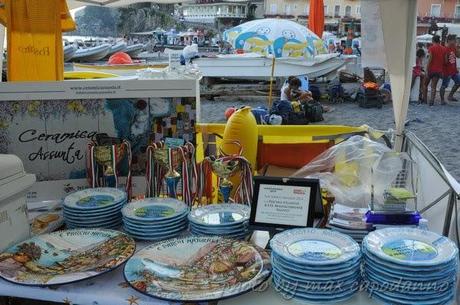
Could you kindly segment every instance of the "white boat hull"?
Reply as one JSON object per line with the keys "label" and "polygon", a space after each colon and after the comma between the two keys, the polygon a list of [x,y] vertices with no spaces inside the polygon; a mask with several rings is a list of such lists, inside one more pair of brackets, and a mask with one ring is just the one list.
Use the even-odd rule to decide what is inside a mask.
{"label": "white boat hull", "polygon": [[82,72],[95,72],[113,74],[121,76],[135,76],[138,70],[147,68],[154,69],[158,69],[158,71],[162,71],[168,67],[168,63],[148,64],[138,64],[116,65],[101,65],[87,64],[83,64],[73,63],[73,71]]}
{"label": "white boat hull", "polygon": [[[211,58],[198,58],[193,60],[205,77],[235,78],[252,79],[269,79],[272,73],[273,59],[264,57],[226,56]],[[332,54],[318,56],[311,60],[304,60],[293,58],[276,58],[273,77],[283,77],[305,75],[311,78],[321,77],[337,70],[345,65],[345,61]]]}

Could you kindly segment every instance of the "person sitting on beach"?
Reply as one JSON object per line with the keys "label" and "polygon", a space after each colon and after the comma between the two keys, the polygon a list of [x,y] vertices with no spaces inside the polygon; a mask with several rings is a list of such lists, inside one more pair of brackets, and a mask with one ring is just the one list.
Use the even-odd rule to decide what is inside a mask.
{"label": "person sitting on beach", "polygon": [[458,101],[453,96],[460,86],[460,75],[457,66],[457,62],[456,58],[460,56],[460,51],[456,41],[457,36],[452,34],[447,36],[447,41],[445,59],[444,72],[444,76],[440,90],[441,102],[443,104],[445,104],[444,96],[445,94],[445,90],[448,86],[451,79],[454,81],[454,85],[451,90],[448,96],[448,101]]}
{"label": "person sitting on beach", "polygon": [[287,81],[285,85],[282,87],[281,92],[281,100],[286,100],[292,102],[297,102],[295,101],[304,102],[308,102],[313,100],[311,91],[306,91],[301,89],[301,83],[300,79],[294,76],[290,76]]}
{"label": "person sitting on beach", "polygon": [[[311,91],[301,89],[301,83],[300,79],[294,76],[290,76],[288,79],[286,84],[282,87],[281,91],[281,95],[280,99],[285,100],[290,102],[294,110],[299,110],[302,108],[302,104],[313,103],[315,102],[312,95]],[[328,106],[321,106],[324,112],[330,112],[334,110]]]}

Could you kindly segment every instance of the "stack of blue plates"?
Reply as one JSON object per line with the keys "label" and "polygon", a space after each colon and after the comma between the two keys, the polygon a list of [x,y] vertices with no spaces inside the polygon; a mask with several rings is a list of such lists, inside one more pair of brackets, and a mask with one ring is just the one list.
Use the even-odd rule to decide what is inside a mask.
{"label": "stack of blue plates", "polygon": [[436,233],[414,228],[386,228],[369,233],[363,240],[364,276],[369,285],[366,286],[371,296],[386,303],[395,304],[451,304],[455,294],[458,268],[458,248],[451,240]]}
{"label": "stack of blue plates", "polygon": [[189,210],[188,206],[184,203],[178,200],[171,198],[148,198],[146,199],[132,202],[122,209],[124,230],[135,239],[155,241],[176,237],[189,227],[187,217]]}
{"label": "stack of blue plates", "polygon": [[294,298],[303,302],[324,304],[330,302],[341,302],[350,298],[360,287],[360,271],[361,255],[359,246],[353,239],[346,235],[333,231],[324,229],[304,228],[288,230],[275,235],[270,244],[272,251],[272,277],[276,290],[286,297]]}
{"label": "stack of blue plates", "polygon": [[63,208],[63,215],[67,228],[73,229],[76,228],[97,228],[116,229],[120,227],[122,223],[121,210],[123,206],[127,201],[127,197],[125,192],[114,188],[95,188],[78,191],[69,195],[64,199]]}
{"label": "stack of blue plates", "polygon": [[190,230],[193,234],[200,235],[215,235],[238,239],[244,239],[249,233],[249,225],[248,223],[250,215],[250,210],[249,206],[238,204],[217,204],[215,205],[210,205],[198,208],[191,211],[188,217],[190,222]]}

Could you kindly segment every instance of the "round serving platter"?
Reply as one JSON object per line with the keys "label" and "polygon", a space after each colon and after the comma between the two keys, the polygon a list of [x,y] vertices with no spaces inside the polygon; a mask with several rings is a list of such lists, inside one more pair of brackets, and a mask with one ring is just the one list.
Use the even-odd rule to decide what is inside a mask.
{"label": "round serving platter", "polygon": [[36,236],[9,248],[0,254],[0,277],[8,281],[22,285],[41,286],[58,285],[70,283],[90,278],[112,270],[121,265],[135,253],[135,242],[131,237],[121,232],[104,229],[76,229],[55,232]]}
{"label": "round serving platter", "polygon": [[126,263],[124,270],[125,279],[132,287],[143,293],[153,297],[179,302],[202,302],[227,298],[247,292],[262,284],[271,275],[271,266],[268,253],[264,250],[256,247],[246,242],[218,237],[190,236],[189,237],[177,238],[156,243],[141,250]]}

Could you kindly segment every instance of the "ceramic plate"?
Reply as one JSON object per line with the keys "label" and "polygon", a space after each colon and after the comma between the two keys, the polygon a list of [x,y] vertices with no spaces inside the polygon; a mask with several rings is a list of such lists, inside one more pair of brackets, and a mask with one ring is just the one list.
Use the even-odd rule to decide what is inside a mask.
{"label": "ceramic plate", "polygon": [[189,216],[189,220],[193,223],[200,225],[207,226],[231,226],[243,223],[248,221],[250,216],[250,207],[245,205],[239,204],[215,204],[194,209],[190,212]]}
{"label": "ceramic plate", "polygon": [[218,229],[220,230],[214,230],[216,229],[207,227],[209,228],[198,227],[193,224],[191,224],[191,229],[206,233],[223,234],[232,234],[236,233],[247,232],[249,231],[247,227],[242,227],[233,229],[225,230]]}
{"label": "ceramic plate", "polygon": [[247,292],[261,284],[270,276],[271,268],[268,252],[246,242],[216,237],[207,237],[189,236],[191,237],[178,238],[157,243],[143,249],[130,259],[125,266],[124,273],[126,280],[137,290],[153,297],[181,302],[196,302],[222,299]]}
{"label": "ceramic plate", "polygon": [[363,246],[366,250],[375,255],[382,260],[392,262],[397,264],[413,266],[433,266],[446,263],[457,259],[458,252],[458,248],[452,241],[445,237],[433,232],[412,228],[386,228],[369,233],[363,241]]}
{"label": "ceramic plate", "polygon": [[65,215],[64,217],[66,221],[68,221],[78,223],[88,223],[86,224],[93,223],[99,223],[110,222],[116,220],[122,220],[121,213],[119,213],[108,217],[94,218],[77,218]]}
{"label": "ceramic plate", "polygon": [[207,230],[215,232],[226,232],[237,231],[248,230],[249,226],[248,223],[243,223],[233,226],[211,226],[199,225],[195,223],[191,222],[191,226],[197,229],[205,231]]}
{"label": "ceramic plate", "polygon": [[63,210],[64,214],[76,217],[99,217],[104,216],[111,215],[115,213],[120,213],[122,208],[127,203],[124,201],[121,202],[113,205],[104,209],[88,210],[75,209],[65,208]]}
{"label": "ceramic plate", "polygon": [[69,283],[89,278],[109,271],[119,266],[132,256],[135,250],[135,244],[132,238],[125,234],[117,231],[98,229],[78,229],[59,231],[34,237],[10,248],[0,255],[0,277],[17,284],[30,285],[57,285]]}
{"label": "ceramic plate", "polygon": [[450,304],[454,297],[454,293],[451,294],[446,297],[442,298],[436,298],[435,300],[419,301],[413,299],[407,300],[390,296],[389,296],[385,293],[384,293],[377,291],[372,291],[372,295],[383,301],[387,304],[402,304],[421,305]]}
{"label": "ceramic plate", "polygon": [[127,232],[131,234],[131,233],[139,236],[148,236],[153,237],[167,235],[173,234],[179,232],[185,231],[187,228],[186,226],[178,227],[170,230],[164,231],[139,231],[133,230],[125,226],[122,228]]}
{"label": "ceramic plate", "polygon": [[144,222],[153,221],[158,221],[170,219],[177,218],[181,216],[185,216],[184,214],[188,212],[188,206],[184,203],[178,200],[171,198],[145,198],[147,199],[132,202],[123,208],[122,211],[124,217],[135,220]]}
{"label": "ceramic plate", "polygon": [[165,225],[160,226],[151,224],[149,225],[139,225],[135,223],[132,223],[123,218],[123,224],[127,227],[134,230],[141,231],[163,231],[174,230],[175,228],[182,227],[187,227],[189,222],[185,221],[187,220],[179,222],[171,224]]}
{"label": "ceramic plate", "polygon": [[303,301],[303,302],[323,304],[326,302],[337,302],[344,301],[352,297],[356,292],[359,288],[359,283],[352,285],[350,289],[346,291],[342,291],[338,290],[335,294],[330,292],[326,294],[318,293],[312,293],[300,292],[296,287],[284,282],[275,276],[274,275],[273,280],[275,290],[279,291],[286,299],[295,298]]}
{"label": "ceramic plate", "polygon": [[396,269],[399,271],[412,273],[427,273],[440,272],[444,272],[448,270],[456,269],[458,265],[458,260],[454,260],[447,263],[441,264],[434,266],[415,266],[403,265],[380,259],[379,257],[370,253],[363,247],[362,250],[363,256],[375,266],[380,266],[385,269]]}
{"label": "ceramic plate", "polygon": [[167,226],[175,224],[186,221],[188,222],[187,215],[187,213],[184,213],[184,214],[174,218],[164,220],[144,221],[136,220],[131,218],[125,217],[123,217],[124,221],[131,223],[132,225],[141,226]]}
{"label": "ceramic plate", "polygon": [[113,206],[118,204],[123,201],[126,201],[126,193],[122,191],[115,188],[95,188],[91,189],[87,189],[75,192],[67,196],[64,200],[64,208],[68,208],[72,209],[90,211],[96,210],[107,209]]}
{"label": "ceramic plate", "polygon": [[299,272],[311,275],[319,275],[334,274],[348,271],[353,270],[358,267],[361,263],[360,256],[343,264],[333,265],[327,266],[329,265],[322,265],[318,266],[306,265],[297,264],[284,259],[272,251],[272,259],[275,263],[288,269],[295,270]]}
{"label": "ceramic plate", "polygon": [[305,228],[300,229],[291,229],[275,235],[270,242],[271,250],[283,258],[294,263],[298,263],[312,265],[329,265],[345,263],[360,256],[360,249],[358,244],[351,238],[341,233],[325,229]]}

